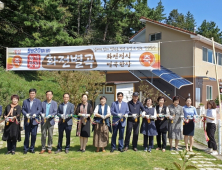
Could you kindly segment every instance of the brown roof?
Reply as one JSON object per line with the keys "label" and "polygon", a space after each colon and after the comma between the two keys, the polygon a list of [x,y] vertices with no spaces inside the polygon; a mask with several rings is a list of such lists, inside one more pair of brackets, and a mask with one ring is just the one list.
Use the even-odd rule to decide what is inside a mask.
{"label": "brown roof", "polygon": [[[142,19],[143,19],[147,21],[148,22],[149,22],[160,25],[165,27],[179,31],[190,34],[194,35],[198,35],[195,33],[184,29],[178,28],[180,27],[175,27],[171,25],[166,24],[153,20],[142,16],[142,17],[139,18]],[[144,29],[146,27],[143,28],[138,32],[129,39],[132,39],[134,37]]]}
{"label": "brown roof", "polygon": [[134,37],[146,28],[147,27],[144,27],[141,29],[135,34],[131,37],[129,38],[132,39]]}
{"label": "brown roof", "polygon": [[140,81],[108,81],[105,83],[110,84],[121,84],[134,83],[138,83]]}

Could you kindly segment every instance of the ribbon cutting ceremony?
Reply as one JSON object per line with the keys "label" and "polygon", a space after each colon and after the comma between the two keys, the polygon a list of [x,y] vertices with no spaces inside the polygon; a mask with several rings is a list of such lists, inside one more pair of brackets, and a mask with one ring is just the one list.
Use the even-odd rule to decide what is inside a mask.
{"label": "ribbon cutting ceremony", "polygon": [[59,169],[113,169],[184,170],[188,169],[211,170],[222,170],[222,34],[222,23],[219,13],[222,2],[217,0],[188,1],[162,0],[98,0],[94,1],[78,0],[0,0],[0,154],[0,166],[2,170],[10,169]]}

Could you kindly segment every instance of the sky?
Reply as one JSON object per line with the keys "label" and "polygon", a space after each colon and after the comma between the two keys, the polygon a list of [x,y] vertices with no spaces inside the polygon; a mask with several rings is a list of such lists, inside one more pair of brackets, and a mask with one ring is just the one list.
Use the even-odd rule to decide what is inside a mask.
{"label": "sky", "polygon": [[[178,12],[181,13],[185,14],[189,11],[193,14],[196,21],[197,27],[198,28],[202,23],[205,19],[209,22],[213,20],[220,29],[222,32],[222,0],[162,0],[163,6],[165,7],[165,11],[164,12],[168,18],[169,13],[174,9],[178,9]],[[151,8],[155,8],[160,0],[148,0],[148,6]]]}

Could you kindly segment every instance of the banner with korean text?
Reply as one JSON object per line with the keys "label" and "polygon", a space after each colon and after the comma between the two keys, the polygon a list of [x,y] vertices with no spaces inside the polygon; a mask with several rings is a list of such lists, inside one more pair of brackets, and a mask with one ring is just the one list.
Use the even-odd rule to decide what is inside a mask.
{"label": "banner with korean text", "polygon": [[159,43],[143,43],[139,44],[131,44],[109,45],[78,46],[47,47],[25,48],[7,48],[7,70],[19,71],[24,70],[89,70],[145,70],[160,69],[160,64]]}

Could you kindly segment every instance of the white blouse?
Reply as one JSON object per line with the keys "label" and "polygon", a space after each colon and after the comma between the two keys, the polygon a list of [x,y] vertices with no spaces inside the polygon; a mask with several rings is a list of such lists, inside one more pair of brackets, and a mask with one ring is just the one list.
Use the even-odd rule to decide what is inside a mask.
{"label": "white blouse", "polygon": [[[100,113],[98,113],[99,107],[99,105],[97,105],[94,111],[94,116],[97,116],[95,115]],[[111,114],[110,107],[108,105],[107,110],[107,115],[110,114]],[[102,115],[104,115],[104,111],[105,105],[103,106],[101,106],[102,111]]]}
{"label": "white blouse", "polygon": [[216,117],[217,113],[216,115],[216,109],[207,109],[207,111],[206,116],[211,117],[215,118],[213,119],[215,120],[212,120],[208,118],[206,118],[206,122],[209,123],[215,123],[216,125]]}

